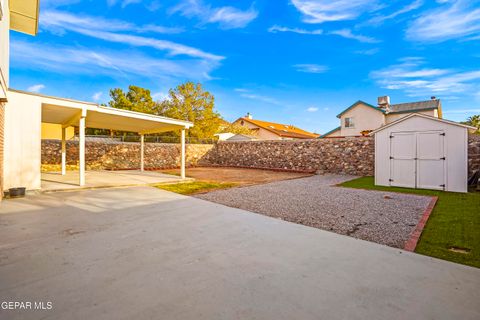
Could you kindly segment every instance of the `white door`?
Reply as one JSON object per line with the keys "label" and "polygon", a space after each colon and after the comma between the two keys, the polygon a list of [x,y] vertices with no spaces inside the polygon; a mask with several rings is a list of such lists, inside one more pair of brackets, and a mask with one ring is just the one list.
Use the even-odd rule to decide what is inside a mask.
{"label": "white door", "polygon": [[414,132],[400,132],[398,133],[392,133],[390,137],[390,185],[402,187],[415,188],[416,184],[416,136]]}
{"label": "white door", "polygon": [[438,131],[433,131],[429,132],[417,132],[417,188],[443,190],[445,189],[445,169],[446,159],[444,151],[444,141],[445,133]]}
{"label": "white door", "polygon": [[445,190],[445,177],[446,159],[444,151],[444,140],[445,134],[440,131],[428,131],[424,132],[402,132],[392,133],[390,137],[390,185],[392,186],[441,190]]}

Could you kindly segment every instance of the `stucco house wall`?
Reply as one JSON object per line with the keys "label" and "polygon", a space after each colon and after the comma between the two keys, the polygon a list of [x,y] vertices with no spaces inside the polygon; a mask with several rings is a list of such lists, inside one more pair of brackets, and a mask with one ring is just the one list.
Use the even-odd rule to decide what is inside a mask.
{"label": "stucco house wall", "polygon": [[9,91],[9,102],[5,108],[5,135],[7,138],[4,142],[4,189],[15,187],[25,187],[28,189],[39,189],[41,178],[41,102],[39,97],[31,95],[20,94],[15,92]]}
{"label": "stucco house wall", "polygon": [[[397,120],[406,116],[410,115],[412,113],[397,113],[393,114],[387,114],[386,117],[386,124],[388,124],[393,122]],[[418,112],[415,113],[425,114],[424,115],[435,117],[438,118],[438,113],[437,109],[433,109],[435,110],[430,110]]]}
{"label": "stucco house wall", "polygon": [[[0,21],[0,100],[3,100],[7,98],[7,91],[9,80],[9,18],[8,1],[2,1],[3,7],[3,16]],[[4,134],[5,102],[0,101],[0,191],[2,191],[4,178],[3,170],[4,166]],[[4,194],[0,194],[0,202],[2,199]]]}
{"label": "stucco house wall", "polygon": [[[368,130],[373,130],[379,128],[385,124],[385,119],[383,114],[379,111],[365,105],[360,104],[355,107],[349,110],[341,115],[341,129],[338,135],[347,137],[350,136],[359,136],[361,131]],[[353,118],[354,126],[353,128],[345,128],[345,118]]]}

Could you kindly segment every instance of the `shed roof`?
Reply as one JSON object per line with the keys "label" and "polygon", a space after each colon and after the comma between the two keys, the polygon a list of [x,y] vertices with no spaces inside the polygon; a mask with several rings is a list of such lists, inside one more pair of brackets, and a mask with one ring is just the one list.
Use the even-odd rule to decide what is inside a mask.
{"label": "shed roof", "polygon": [[463,124],[449,120],[439,118],[419,113],[413,113],[409,115],[401,118],[393,122],[379,128],[368,134],[372,135],[385,129],[407,120],[413,117],[420,117],[452,125],[463,127],[469,130],[470,131],[475,131],[478,129],[477,128]]}

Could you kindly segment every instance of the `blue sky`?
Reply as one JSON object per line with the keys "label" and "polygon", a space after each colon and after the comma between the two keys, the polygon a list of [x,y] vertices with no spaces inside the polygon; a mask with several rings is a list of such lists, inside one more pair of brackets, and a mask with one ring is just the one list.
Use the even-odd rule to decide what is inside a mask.
{"label": "blue sky", "polygon": [[156,99],[162,99],[171,87],[187,80],[201,82],[216,98],[216,108],[230,122],[250,111],[256,119],[292,124],[308,130],[323,133],[339,125],[335,115],[359,99],[374,104],[378,95],[390,95],[392,103],[425,100],[433,95],[442,99],[445,118],[459,121],[480,111],[480,0],[411,0],[397,1],[353,0],[264,0],[246,1],[176,0],[41,0],[39,33],[36,38],[11,31],[11,87],[65,97],[102,103],[108,101],[108,90],[114,87],[126,88],[130,83],[149,88]]}

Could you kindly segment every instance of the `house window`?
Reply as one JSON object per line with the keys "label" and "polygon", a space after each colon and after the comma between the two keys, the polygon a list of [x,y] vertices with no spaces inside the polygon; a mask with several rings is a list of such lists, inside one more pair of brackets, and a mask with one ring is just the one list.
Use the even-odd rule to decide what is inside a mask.
{"label": "house window", "polygon": [[352,117],[347,117],[349,118],[345,118],[344,122],[345,120],[344,127],[347,128],[353,128],[354,126],[354,122]]}

